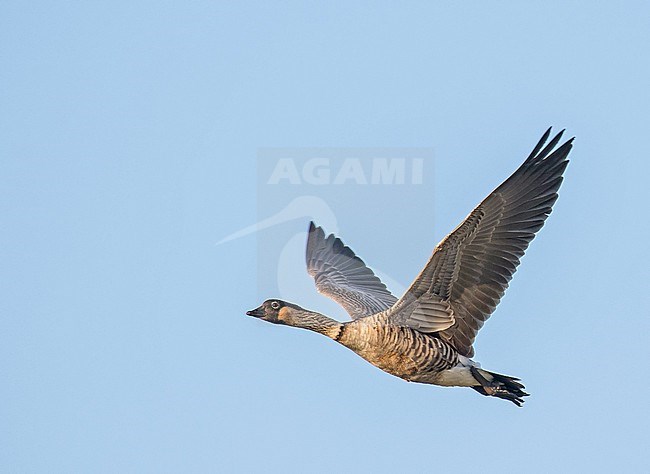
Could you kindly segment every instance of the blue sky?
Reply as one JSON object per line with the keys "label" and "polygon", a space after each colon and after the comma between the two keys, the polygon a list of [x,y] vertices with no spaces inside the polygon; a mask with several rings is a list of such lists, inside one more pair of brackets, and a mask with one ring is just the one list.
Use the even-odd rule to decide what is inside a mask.
{"label": "blue sky", "polygon": [[[442,6],[427,2],[4,2],[0,8],[0,208],[2,212],[0,309],[0,472],[383,472],[406,471],[511,472],[646,470],[649,314],[647,237],[649,68],[648,4],[631,2],[587,7],[584,2],[471,2]],[[556,209],[530,248],[500,307],[478,336],[476,359],[489,369],[521,377],[532,395],[523,408],[467,390],[408,384],[374,368],[344,348],[315,334],[266,324],[243,315],[269,295],[259,282],[258,250],[271,252],[282,226],[218,245],[219,239],[258,220],[262,191],[257,180],[259,150],[266,147],[426,148],[434,151],[433,176],[423,183],[427,204],[396,201],[371,213],[353,201],[337,207],[340,236],[368,262],[407,284],[420,270],[436,243],[523,160],[550,124],[577,138]],[[333,306],[309,287],[296,301],[322,312]],[[306,230],[308,217],[285,224],[297,232]],[[299,257],[291,275],[305,276]]]}

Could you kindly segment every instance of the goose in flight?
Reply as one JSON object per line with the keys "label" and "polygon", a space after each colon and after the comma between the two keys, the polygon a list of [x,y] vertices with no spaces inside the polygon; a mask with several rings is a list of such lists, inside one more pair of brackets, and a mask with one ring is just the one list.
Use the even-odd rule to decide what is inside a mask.
{"label": "goose in flight", "polygon": [[338,322],[324,315],[278,299],[270,299],[246,314],[272,323],[293,326],[318,332],[349,348],[378,368],[408,381],[445,386],[470,387],[483,395],[501,398],[521,406],[527,393],[519,379],[484,370],[472,358],[474,354],[473,344],[477,333],[496,308],[526,249],[551,212],[568,163],[567,157],[572,147],[573,138],[558,147],[563,131],[558,134],[545,146],[551,133],[548,129],[524,163],[472,211],[461,224],[437,245],[425,267],[400,299],[396,298],[354,252],[333,235],[326,236],[323,230],[312,222],[309,229],[306,253],[307,271],[314,279],[317,290],[340,304],[353,319],[348,322]]}

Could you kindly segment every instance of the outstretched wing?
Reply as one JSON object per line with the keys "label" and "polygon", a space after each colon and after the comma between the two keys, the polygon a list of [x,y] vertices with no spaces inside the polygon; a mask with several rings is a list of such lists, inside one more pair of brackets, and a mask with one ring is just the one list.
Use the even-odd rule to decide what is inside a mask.
{"label": "outstretched wing", "polygon": [[314,278],[316,287],[319,292],[331,298],[338,303],[355,319],[378,313],[391,307],[397,300],[380,280],[353,251],[332,234],[326,237],[323,229],[310,222],[306,253],[307,272]]}
{"label": "outstretched wing", "polygon": [[[474,209],[464,221],[438,245],[426,266],[394,309],[394,322],[408,325],[424,332],[434,332],[449,342],[463,355],[472,357],[474,352],[472,345],[479,330],[492,313],[503,295],[527,247],[544,223],[558,197],[557,193],[562,181],[562,175],[568,163],[567,156],[572,147],[573,138],[554,150],[562,135],[563,130],[544,146],[550,135],[550,127],[525,162],[502,184]],[[409,309],[422,307],[421,301],[433,300],[439,303],[429,319],[426,311]],[[449,302],[448,319],[441,318],[440,310],[442,302]],[[426,331],[427,324],[433,329]]]}

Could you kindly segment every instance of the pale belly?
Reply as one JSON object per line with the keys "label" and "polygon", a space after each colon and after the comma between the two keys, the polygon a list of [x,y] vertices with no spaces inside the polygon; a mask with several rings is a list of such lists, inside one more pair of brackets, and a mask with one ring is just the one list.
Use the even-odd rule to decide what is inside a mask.
{"label": "pale belly", "polygon": [[429,383],[444,386],[452,386],[467,387],[480,385],[478,383],[471,373],[470,368],[459,364],[458,366],[435,374],[430,378],[426,377],[421,383]]}
{"label": "pale belly", "polygon": [[441,386],[457,386],[466,387],[479,385],[471,373],[470,366],[475,364],[471,361],[463,357],[464,361],[460,362],[455,366],[451,368],[442,370],[436,370],[431,367],[424,366],[408,355],[403,353],[388,351],[365,350],[356,352],[373,365],[390,374],[411,382],[440,385]]}
{"label": "pale belly", "polygon": [[447,386],[473,386],[478,384],[471,374],[470,366],[476,364],[465,357],[459,355],[445,343],[407,328],[393,328],[387,329],[367,324],[358,324],[352,323],[346,330],[343,337],[338,341],[375,366],[390,374],[408,381]]}
{"label": "pale belly", "polygon": [[440,371],[424,370],[410,358],[394,354],[388,355],[377,356],[373,354],[368,357],[363,354],[359,354],[372,364],[390,374],[411,382],[439,385],[442,386],[453,386],[466,387],[480,385],[471,373],[470,367],[460,364],[450,369]]}

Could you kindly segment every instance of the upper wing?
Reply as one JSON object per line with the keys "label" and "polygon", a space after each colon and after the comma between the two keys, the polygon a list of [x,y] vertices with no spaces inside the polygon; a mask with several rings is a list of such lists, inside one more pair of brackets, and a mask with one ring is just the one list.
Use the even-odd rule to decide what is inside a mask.
{"label": "upper wing", "polygon": [[[558,196],[557,192],[562,182],[562,175],[568,163],[567,156],[572,147],[572,138],[553,151],[562,136],[563,130],[544,148],[550,134],[550,127],[525,162],[502,184],[497,188],[450,234],[438,245],[426,266],[391,313],[395,322],[408,325],[424,332],[438,332],[440,337],[450,342],[463,355],[473,357],[472,345],[478,331],[494,310],[504,293],[527,247],[550,213]],[[431,330],[426,331],[427,314],[420,311],[416,320],[410,308],[422,306],[419,302],[432,298],[449,303],[449,317],[440,325],[440,313],[431,315]]]}
{"label": "upper wing", "polygon": [[306,253],[307,272],[314,278],[316,287],[319,292],[331,298],[341,305],[353,319],[364,317],[380,312],[391,307],[397,300],[380,280],[349,247],[345,246],[340,239],[331,234],[326,238],[323,229],[310,222]]}

